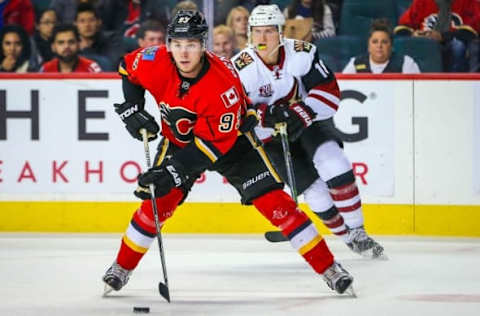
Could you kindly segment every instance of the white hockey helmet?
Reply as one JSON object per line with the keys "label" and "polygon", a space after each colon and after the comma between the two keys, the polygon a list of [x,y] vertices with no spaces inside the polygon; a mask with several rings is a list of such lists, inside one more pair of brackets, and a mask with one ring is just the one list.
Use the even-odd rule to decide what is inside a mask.
{"label": "white hockey helmet", "polygon": [[269,5],[259,5],[254,8],[251,13],[249,17],[248,24],[248,42],[251,46],[251,31],[252,27],[257,26],[269,26],[273,25],[277,26],[280,37],[280,42],[283,43],[283,37],[282,35],[283,31],[283,27],[285,23],[285,18],[278,6],[274,4]]}

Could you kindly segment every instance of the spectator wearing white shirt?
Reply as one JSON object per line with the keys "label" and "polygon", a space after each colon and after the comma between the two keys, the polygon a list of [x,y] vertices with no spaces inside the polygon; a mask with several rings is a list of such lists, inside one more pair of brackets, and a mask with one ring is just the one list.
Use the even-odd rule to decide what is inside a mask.
{"label": "spectator wearing white shirt", "polygon": [[420,73],[420,70],[413,58],[407,55],[400,55],[392,52],[393,40],[392,30],[387,19],[375,19],[372,23],[368,40],[368,54],[352,57],[341,73],[372,73],[376,74],[381,73]]}

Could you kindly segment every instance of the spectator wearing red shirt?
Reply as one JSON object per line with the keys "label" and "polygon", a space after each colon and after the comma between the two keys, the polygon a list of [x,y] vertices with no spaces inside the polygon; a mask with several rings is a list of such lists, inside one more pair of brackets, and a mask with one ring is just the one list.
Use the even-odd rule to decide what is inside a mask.
{"label": "spectator wearing red shirt", "polygon": [[451,72],[461,72],[467,70],[467,47],[472,39],[477,38],[480,30],[480,10],[478,4],[473,0],[413,0],[409,8],[402,15],[399,19],[399,24],[395,29],[395,34],[400,35],[407,35],[430,38],[441,43],[443,48],[444,70]]}
{"label": "spectator wearing red shirt", "polygon": [[26,30],[29,35],[33,34],[35,27],[35,17],[34,8],[30,0],[0,0],[0,8],[4,7],[0,18],[0,29],[5,25],[11,25],[15,24],[21,26]]}
{"label": "spectator wearing red shirt", "polygon": [[50,61],[43,64],[39,72],[58,72],[62,73],[81,72],[100,72],[101,70],[100,66],[94,61],[78,55],[79,49],[79,37],[77,29],[72,25],[60,25],[55,28],[52,37],[52,50],[56,57]]}

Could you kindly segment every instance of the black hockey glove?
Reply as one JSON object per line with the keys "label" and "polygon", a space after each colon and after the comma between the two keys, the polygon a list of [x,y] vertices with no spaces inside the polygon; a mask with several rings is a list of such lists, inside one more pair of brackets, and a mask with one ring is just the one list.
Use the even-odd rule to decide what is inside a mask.
{"label": "black hockey glove", "polygon": [[248,109],[245,117],[241,125],[240,126],[239,131],[243,133],[246,133],[254,130],[255,126],[257,126],[257,125],[259,121],[255,110],[253,109]]}
{"label": "black hockey glove", "polygon": [[284,122],[287,123],[287,131],[289,136],[289,140],[293,142],[300,136],[304,129],[308,127],[313,123],[313,119],[316,117],[316,113],[307,105],[303,101],[298,102],[287,105],[288,104],[271,105],[261,104],[257,105],[257,114],[260,118],[263,127],[268,127],[275,128],[275,124]]}
{"label": "black hockey glove", "polygon": [[280,106],[274,105],[260,104],[256,104],[257,115],[261,124],[261,126],[266,127],[274,128],[276,123],[285,122],[288,115],[287,107]]}
{"label": "black hockey glove", "polygon": [[298,139],[304,130],[309,127],[313,123],[313,119],[316,117],[316,113],[307,105],[304,102],[300,101],[299,102],[288,105],[288,116],[286,120],[289,139],[292,142]]}
{"label": "black hockey glove", "polygon": [[161,197],[169,193],[174,188],[178,188],[185,184],[189,177],[185,174],[184,167],[179,163],[173,160],[170,160],[164,164],[166,165],[154,167],[143,173],[138,176],[138,180],[139,188],[133,194],[142,200],[151,199],[149,187],[150,184],[154,184],[155,188],[155,197]]}
{"label": "black hockey glove", "polygon": [[121,104],[114,104],[115,111],[120,117],[125,124],[126,128],[131,135],[138,140],[142,141],[142,136],[139,131],[143,128],[147,129],[148,140],[150,141],[156,139],[158,135],[157,135],[160,129],[153,116],[144,110],[144,106],[145,100],[140,101],[135,103],[131,102],[125,102]]}

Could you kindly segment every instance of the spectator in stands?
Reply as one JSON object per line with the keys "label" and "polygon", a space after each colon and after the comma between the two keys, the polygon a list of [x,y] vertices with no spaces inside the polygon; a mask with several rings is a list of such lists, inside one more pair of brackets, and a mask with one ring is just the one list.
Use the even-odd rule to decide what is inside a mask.
{"label": "spectator in stands", "polygon": [[343,4],[343,0],[326,0],[326,3],[329,7],[332,12],[333,21],[334,21],[335,28],[339,28],[338,27],[340,23],[341,9]]}
{"label": "spectator in stands", "polygon": [[395,29],[395,34],[402,35],[407,35],[430,38],[441,43],[443,48],[442,56],[445,70],[451,72],[461,72],[467,70],[467,60],[466,53],[468,44],[472,39],[477,37],[480,30],[480,11],[474,0],[414,0],[410,6],[399,19],[399,25]]}
{"label": "spectator in stands", "polygon": [[64,23],[69,24],[74,22],[77,10],[79,4],[84,3],[88,3],[98,9],[100,4],[101,4],[102,0],[51,0],[50,4],[50,8],[55,10],[57,13],[58,20]]}
{"label": "spectator in stands", "polygon": [[96,61],[101,65],[103,70],[108,71],[115,70],[124,51],[121,37],[113,32],[103,32],[101,29],[102,22],[94,7],[87,3],[83,3],[78,6],[77,13],[75,19],[75,24],[78,30],[80,37],[80,54]]}
{"label": "spectator in stands", "polygon": [[[315,1],[311,0],[293,0],[290,6],[285,9],[284,14],[287,19],[286,27],[288,27],[288,20],[310,18],[312,18],[311,27],[311,36],[305,37],[304,40],[313,41],[323,38],[335,36],[335,27],[331,10],[324,0],[319,0]],[[304,23],[309,23],[307,19]],[[288,37],[288,33],[284,36]]]}
{"label": "spectator in stands", "polygon": [[30,0],[0,0],[0,29],[6,25],[18,25],[22,27],[29,35],[33,34],[35,26],[35,15],[34,8]]}
{"label": "spectator in stands", "polygon": [[53,33],[53,29],[57,23],[57,18],[56,11],[52,9],[48,9],[38,14],[36,26],[36,30],[34,34],[31,38],[31,51],[32,51],[30,60],[31,68],[37,71],[43,63],[50,60],[54,57],[51,47],[51,37]]}
{"label": "spectator in stands", "polygon": [[390,24],[387,19],[377,19],[372,22],[368,39],[368,54],[358,56],[351,58],[349,62],[344,69],[342,73],[419,73],[420,70],[417,64],[410,56],[404,55],[399,55],[392,52],[393,36]]}
{"label": "spectator in stands", "polygon": [[227,17],[226,21],[226,25],[232,29],[234,33],[235,37],[235,45],[236,49],[240,50],[244,49],[247,45],[248,40],[247,35],[248,22],[249,12],[245,7],[241,6],[236,7],[232,8]]}
{"label": "spectator in stands", "polygon": [[172,9],[171,16],[175,16],[178,11],[183,10],[191,10],[198,11],[198,7],[196,3],[190,0],[185,0],[177,3],[177,5]]}
{"label": "spectator in stands", "polygon": [[1,45],[0,56],[0,72],[9,72],[24,73],[30,70],[29,68],[30,46],[30,42],[27,33],[22,27],[15,25],[6,25],[0,31],[0,41]]}
{"label": "spectator in stands", "polygon": [[213,31],[213,51],[216,55],[224,57],[228,59],[231,59],[235,53],[235,38],[233,32],[231,28],[223,24],[222,24],[215,27]]}
{"label": "spectator in stands", "polygon": [[165,44],[165,34],[166,34],[164,26],[158,21],[154,20],[147,20],[141,26],[137,33],[137,40],[138,46],[143,48],[152,46],[157,45],[161,45]]}
{"label": "spectator in stands", "polygon": [[62,73],[81,72],[100,72],[101,68],[95,61],[79,56],[79,48],[80,38],[77,30],[75,26],[70,24],[62,24],[64,25],[59,25],[54,28],[52,38],[52,50],[56,57],[42,65],[40,72],[58,72]]}

